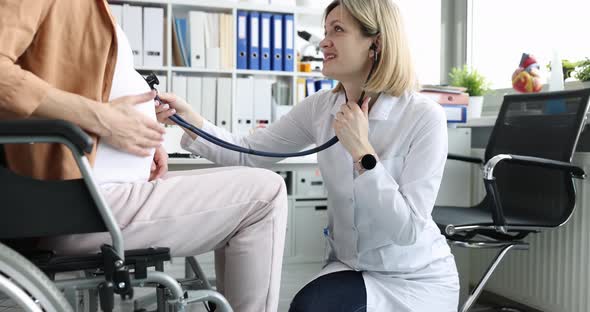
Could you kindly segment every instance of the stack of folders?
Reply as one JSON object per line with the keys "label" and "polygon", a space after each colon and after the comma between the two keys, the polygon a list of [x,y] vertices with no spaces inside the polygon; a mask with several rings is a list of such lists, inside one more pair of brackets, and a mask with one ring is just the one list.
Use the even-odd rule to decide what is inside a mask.
{"label": "stack of folders", "polygon": [[444,108],[447,118],[447,123],[465,123],[467,119],[467,107],[469,103],[469,95],[466,93],[449,89],[447,90],[432,88],[423,88],[420,93],[432,99],[438,103]]}
{"label": "stack of folders", "polygon": [[110,4],[111,13],[126,35],[130,44],[133,53],[135,66],[158,67],[163,67],[164,41],[164,8],[133,6],[126,4],[122,5],[118,4]]}
{"label": "stack of folders", "polygon": [[294,71],[295,56],[294,53],[294,19],[293,15],[285,14],[275,14],[251,11],[238,11],[237,16],[237,48],[236,53],[237,69],[263,70],[282,71]]}
{"label": "stack of folders", "polygon": [[172,33],[172,47],[173,65],[197,68],[218,69],[229,70],[233,68],[233,61],[231,53],[234,45],[232,36],[233,22],[231,14],[213,13],[197,11],[190,11],[186,17],[182,17],[178,16],[174,18]]}
{"label": "stack of folders", "polygon": [[175,95],[184,99],[192,106],[193,110],[200,114],[206,119],[216,125],[230,131],[232,130],[231,121],[231,107],[232,97],[231,92],[227,92],[232,89],[232,82],[230,77],[221,77],[172,75],[172,91]]}
{"label": "stack of folders", "polygon": [[297,78],[297,102],[301,102],[305,98],[321,90],[328,90],[332,89],[337,85],[337,81],[329,79]]}
{"label": "stack of folders", "polygon": [[[282,83],[271,79],[247,77],[238,77],[236,81],[236,107],[235,109],[236,115],[233,121],[233,132],[240,135],[246,135],[258,128],[264,128],[268,126],[273,119],[273,103],[275,103],[273,96],[273,89],[277,89],[275,85]],[[283,89],[281,86],[279,89]]]}
{"label": "stack of folders", "polygon": [[[184,99],[192,106],[192,109],[200,114],[206,119],[212,123],[231,132],[232,130],[232,114],[231,110],[232,96],[231,92],[227,92],[232,89],[232,81],[230,77],[208,77],[177,75],[172,75],[172,91],[175,95]],[[172,126],[166,128],[165,143],[165,147],[169,154],[176,155],[187,154],[180,146],[180,142],[183,132],[179,126]]]}

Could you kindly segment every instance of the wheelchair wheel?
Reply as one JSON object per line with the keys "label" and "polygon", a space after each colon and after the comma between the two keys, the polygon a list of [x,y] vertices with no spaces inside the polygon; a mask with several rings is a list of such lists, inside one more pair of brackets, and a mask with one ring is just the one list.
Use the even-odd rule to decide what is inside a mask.
{"label": "wheelchair wheel", "polygon": [[35,266],[25,258],[7,246],[0,244],[0,310],[17,311],[25,311],[68,312],[72,312],[73,310],[62,294],[48,277]]}

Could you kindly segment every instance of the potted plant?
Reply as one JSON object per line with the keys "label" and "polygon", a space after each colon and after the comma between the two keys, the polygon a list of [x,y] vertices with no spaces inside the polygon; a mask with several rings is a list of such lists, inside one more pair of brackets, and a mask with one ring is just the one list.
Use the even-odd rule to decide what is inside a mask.
{"label": "potted plant", "polygon": [[481,117],[483,102],[483,95],[487,94],[490,90],[490,85],[483,75],[474,69],[469,68],[466,64],[465,66],[459,68],[457,67],[453,68],[449,76],[451,80],[450,83],[453,86],[463,87],[467,89],[466,91],[470,97],[468,108],[468,119],[477,118]]}
{"label": "potted plant", "polygon": [[573,74],[575,78],[583,82],[586,81],[590,81],[590,59],[586,58],[586,60],[578,62],[577,66]]}

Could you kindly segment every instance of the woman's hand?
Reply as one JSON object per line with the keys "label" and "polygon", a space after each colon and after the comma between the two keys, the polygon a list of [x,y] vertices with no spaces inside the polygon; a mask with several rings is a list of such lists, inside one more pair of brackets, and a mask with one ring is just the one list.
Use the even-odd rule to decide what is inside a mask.
{"label": "woman's hand", "polygon": [[336,115],[333,123],[333,127],[338,138],[341,143],[351,155],[354,161],[356,161],[366,154],[376,154],[368,139],[368,132],[369,128],[368,117],[368,103],[370,102],[370,98],[366,98],[360,108],[358,104],[351,101],[341,106],[341,110]]}
{"label": "woman's hand", "polygon": [[105,134],[100,137],[114,147],[139,156],[147,156],[151,155],[151,149],[159,146],[163,141],[163,137],[165,130],[162,126],[139,111],[134,107],[135,105],[148,102],[153,100],[156,94],[152,91],[147,93],[136,95],[120,97],[110,102],[108,106],[104,105],[98,112],[99,119],[105,130]]}
{"label": "woman's hand", "polygon": [[149,181],[152,181],[162,177],[162,176],[168,172],[168,155],[166,151],[163,146],[159,146],[155,151],[150,174]]}
{"label": "woman's hand", "polygon": [[171,93],[163,93],[158,96],[162,102],[155,101],[156,103],[156,113],[158,121],[170,125],[176,124],[168,118],[174,114],[177,114],[184,119],[193,124],[199,128],[201,128],[203,123],[203,118],[197,113],[193,111],[191,107],[186,101],[179,97]]}

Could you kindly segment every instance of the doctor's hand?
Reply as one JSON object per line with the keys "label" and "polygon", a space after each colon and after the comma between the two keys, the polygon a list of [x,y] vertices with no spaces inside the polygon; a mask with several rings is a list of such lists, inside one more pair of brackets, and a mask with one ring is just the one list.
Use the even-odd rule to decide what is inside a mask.
{"label": "doctor's hand", "polygon": [[350,101],[343,105],[338,113],[336,113],[333,124],[336,135],[341,143],[351,155],[354,161],[356,161],[366,154],[376,154],[368,139],[368,132],[369,128],[368,117],[368,105],[370,101],[370,98],[366,98],[363,102],[360,108],[357,103]]}
{"label": "doctor's hand", "polygon": [[156,93],[152,91],[147,93],[122,97],[115,99],[109,103],[111,105],[102,105],[98,106],[98,118],[104,129],[104,133],[100,134],[102,139],[110,145],[121,150],[140,156],[150,156],[152,148],[156,148],[162,143],[165,130],[162,126],[139,111],[133,106],[152,101]]}
{"label": "doctor's hand", "polygon": [[163,93],[159,95],[161,102],[156,101],[156,115],[159,122],[164,123],[170,125],[176,124],[168,118],[174,114],[177,114],[184,119],[190,123],[201,129],[203,122],[203,118],[197,113],[193,111],[191,107],[186,101],[179,97],[171,93]]}
{"label": "doctor's hand", "polygon": [[168,155],[166,151],[163,146],[159,146],[155,151],[150,174],[149,181],[152,181],[162,177],[162,176],[168,172]]}

